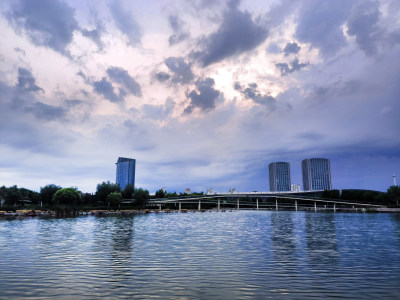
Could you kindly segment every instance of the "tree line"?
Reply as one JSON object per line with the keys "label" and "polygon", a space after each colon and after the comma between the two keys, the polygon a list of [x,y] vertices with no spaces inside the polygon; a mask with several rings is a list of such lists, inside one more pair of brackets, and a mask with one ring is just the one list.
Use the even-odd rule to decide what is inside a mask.
{"label": "tree line", "polygon": [[391,186],[386,192],[374,191],[370,190],[348,189],[340,190],[328,190],[323,192],[322,195],[323,198],[338,199],[350,201],[385,205],[389,207],[398,207],[400,199],[400,186]]}
{"label": "tree line", "polygon": [[50,184],[40,188],[40,192],[36,192],[25,188],[19,188],[15,185],[10,187],[0,186],[0,202],[1,210],[14,210],[22,207],[36,209],[55,209],[59,208],[80,209],[85,208],[89,209],[94,208],[113,208],[111,209],[120,208],[123,203],[130,208],[144,208],[150,196],[149,191],[141,188],[136,189],[129,183],[123,191],[118,184],[107,182],[98,183],[95,194],[81,192],[75,187],[70,187],[64,188],[58,185]]}

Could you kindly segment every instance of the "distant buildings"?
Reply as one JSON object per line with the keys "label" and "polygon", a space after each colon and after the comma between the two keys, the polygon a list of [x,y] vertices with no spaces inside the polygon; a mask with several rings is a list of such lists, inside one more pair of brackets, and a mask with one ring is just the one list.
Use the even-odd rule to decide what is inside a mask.
{"label": "distant buildings", "polygon": [[290,168],[290,164],[286,162],[274,162],[269,164],[269,184],[270,190],[271,192],[282,191],[291,191],[291,185]]}
{"label": "distant buildings", "polygon": [[119,184],[121,190],[124,190],[127,185],[130,184],[134,186],[135,184],[135,174],[136,160],[134,159],[129,158],[119,157],[117,162],[116,165],[116,184]]}
{"label": "distant buildings", "polygon": [[300,192],[300,185],[296,184],[291,184],[291,192]]}
{"label": "distant buildings", "polygon": [[[331,190],[332,188],[331,177],[330,160],[323,158],[312,158],[308,159],[303,159],[302,164],[303,190],[306,191]],[[268,168],[269,170],[269,186],[271,192],[281,192],[285,191],[298,192],[300,191],[300,185],[294,184],[291,183],[290,166],[289,162],[274,162],[269,164]]]}
{"label": "distant buildings", "polygon": [[330,160],[323,158],[313,158],[309,159],[305,159],[302,161],[302,165],[303,187],[304,191],[323,190],[331,190],[332,188],[331,177]]}

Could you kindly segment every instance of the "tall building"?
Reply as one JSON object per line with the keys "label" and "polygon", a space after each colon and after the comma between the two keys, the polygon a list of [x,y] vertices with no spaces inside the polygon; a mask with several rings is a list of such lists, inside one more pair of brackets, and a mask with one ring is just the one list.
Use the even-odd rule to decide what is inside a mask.
{"label": "tall building", "polygon": [[136,160],[134,159],[129,158],[119,157],[117,162],[116,165],[117,165],[116,170],[116,184],[120,184],[119,185],[122,191],[123,190],[125,189],[126,185],[130,184],[134,186],[135,184],[135,174]]}
{"label": "tall building", "polygon": [[304,191],[323,190],[331,190],[332,188],[331,177],[330,160],[323,158],[312,158],[310,159],[304,159],[302,162],[303,187]]}
{"label": "tall building", "polygon": [[270,190],[271,192],[280,191],[291,191],[291,185],[290,168],[290,164],[286,162],[274,162],[269,164],[269,184]]}

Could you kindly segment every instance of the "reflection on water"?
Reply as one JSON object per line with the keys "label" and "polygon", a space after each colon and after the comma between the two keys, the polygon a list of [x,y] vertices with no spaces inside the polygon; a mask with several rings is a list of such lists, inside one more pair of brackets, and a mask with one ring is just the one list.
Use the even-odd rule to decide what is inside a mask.
{"label": "reflection on water", "polygon": [[395,299],[400,293],[400,215],[293,212],[240,211],[221,213],[154,214],[122,217],[85,217],[62,219],[46,219],[0,220],[0,299],[19,298],[107,298],[214,299],[320,299],[324,298],[369,299]]}
{"label": "reflection on water", "polygon": [[309,260],[312,265],[325,267],[333,265],[336,265],[338,257],[338,251],[336,237],[335,218],[335,214],[327,213],[320,214],[308,213],[305,216],[305,226]]}

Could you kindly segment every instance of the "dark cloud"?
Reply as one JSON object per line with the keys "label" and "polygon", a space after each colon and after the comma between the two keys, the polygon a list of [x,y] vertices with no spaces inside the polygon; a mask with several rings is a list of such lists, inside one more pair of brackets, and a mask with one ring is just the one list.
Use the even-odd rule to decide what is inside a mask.
{"label": "dark cloud", "polygon": [[191,68],[190,64],[186,63],[183,57],[168,57],[164,62],[167,67],[173,73],[172,78],[172,82],[174,83],[178,83],[185,84],[189,83],[194,79],[194,75],[191,69]]}
{"label": "dark cloud", "polygon": [[163,82],[169,80],[171,77],[171,75],[165,72],[156,72],[154,75],[157,80],[161,82]]}
{"label": "dark cloud", "polygon": [[299,16],[295,36],[302,42],[311,43],[311,46],[319,48],[324,55],[331,55],[335,53],[347,43],[343,33],[342,26],[346,21],[352,6],[356,2],[355,0],[337,1],[327,1],[311,0],[302,2],[302,6],[299,12]]}
{"label": "dark cloud", "polygon": [[74,31],[78,29],[78,24],[74,17],[74,10],[68,4],[63,1],[53,0],[21,0],[18,5],[14,5],[8,15],[8,17],[15,26],[16,31],[23,28],[32,42],[37,45],[45,46],[53,49],[63,54],[66,54],[66,48],[72,40]]}
{"label": "dark cloud", "polygon": [[130,44],[135,46],[141,44],[141,31],[139,25],[133,17],[130,11],[124,8],[121,1],[111,1],[109,5],[110,10],[115,23],[118,29],[128,37]]}
{"label": "dark cloud", "polygon": [[290,54],[297,54],[300,50],[301,48],[297,43],[293,42],[295,43],[287,43],[283,51],[285,56],[288,56]]}
{"label": "dark cloud", "polygon": [[122,92],[123,93],[127,91],[124,91],[126,90],[131,94],[140,97],[142,96],[141,87],[139,83],[133,78],[132,78],[126,70],[122,68],[116,67],[111,67],[107,69],[107,73],[111,80],[122,85],[125,90]]}
{"label": "dark cloud", "polygon": [[45,120],[52,121],[64,118],[67,112],[65,108],[45,104],[40,102],[35,102],[31,107],[27,107],[26,110],[34,114],[36,118]]}
{"label": "dark cloud", "polygon": [[384,35],[383,31],[378,24],[381,15],[379,9],[379,3],[375,1],[363,1],[354,7],[347,23],[348,27],[347,33],[350,35],[355,36],[357,43],[362,50],[368,55],[374,55],[377,51],[377,45],[383,36]]}
{"label": "dark cloud", "polygon": [[258,85],[255,83],[251,83],[245,88],[238,82],[237,81],[234,85],[235,90],[236,90],[240,92],[248,99],[252,99],[255,103],[267,106],[268,107],[273,110],[275,109],[276,99],[273,97],[269,95],[262,95],[257,89]]}
{"label": "dark cloud", "polygon": [[31,92],[44,91],[43,89],[36,85],[36,81],[31,72],[28,70],[24,68],[18,68],[18,81],[17,86],[16,86],[19,91],[27,92]]}
{"label": "dark cloud", "polygon": [[278,63],[274,65],[280,70],[282,76],[284,76],[286,75],[294,72],[300,70],[308,65],[308,63],[299,63],[298,58],[295,58],[290,64],[290,65],[287,63]]}
{"label": "dark cloud", "polygon": [[220,61],[224,59],[253,49],[262,43],[267,38],[268,32],[267,28],[258,21],[254,21],[250,13],[246,11],[240,11],[238,8],[239,1],[230,1],[228,5],[228,10],[224,13],[221,25],[218,30],[207,37],[202,41],[204,45],[203,50],[194,54],[194,56],[200,60],[204,67]]}
{"label": "dark cloud", "polygon": [[170,25],[173,30],[174,34],[169,37],[169,43],[170,45],[174,45],[179,43],[185,40],[190,37],[190,34],[185,30],[183,21],[176,15],[170,15],[168,19]]}
{"label": "dark cloud", "polygon": [[196,81],[196,86],[197,90],[191,91],[187,96],[190,100],[189,106],[185,108],[184,113],[191,114],[195,108],[199,108],[202,111],[209,111],[215,108],[217,99],[220,94],[219,90],[214,89],[214,83],[215,85],[214,79],[210,78],[206,78],[204,79],[200,79]]}
{"label": "dark cloud", "polygon": [[95,29],[90,30],[86,29],[82,29],[81,31],[82,35],[93,41],[97,46],[100,50],[102,50],[104,46],[104,44],[101,39],[101,35],[104,33],[105,29],[103,23],[101,23],[99,22],[96,27]]}
{"label": "dark cloud", "polygon": [[112,85],[104,76],[101,81],[97,81],[93,82],[93,86],[95,90],[97,93],[102,95],[107,99],[112,102],[118,102],[122,100],[121,96],[116,94]]}

